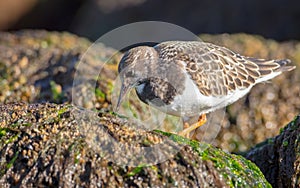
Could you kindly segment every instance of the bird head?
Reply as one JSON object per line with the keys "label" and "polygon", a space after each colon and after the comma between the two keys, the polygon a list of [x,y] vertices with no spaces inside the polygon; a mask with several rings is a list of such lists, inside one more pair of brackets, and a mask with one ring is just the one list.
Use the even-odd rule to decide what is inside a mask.
{"label": "bird head", "polygon": [[144,46],[140,46],[131,49],[125,53],[120,62],[118,66],[118,70],[121,82],[121,88],[117,104],[116,110],[117,112],[124,98],[131,88],[135,87],[141,84],[143,80],[147,79],[149,76],[151,65],[157,61],[158,57],[158,55],[156,51],[153,47]]}

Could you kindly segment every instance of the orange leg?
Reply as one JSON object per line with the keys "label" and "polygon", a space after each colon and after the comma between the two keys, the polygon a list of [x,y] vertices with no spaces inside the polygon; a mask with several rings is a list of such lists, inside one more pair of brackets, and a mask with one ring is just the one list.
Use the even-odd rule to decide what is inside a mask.
{"label": "orange leg", "polygon": [[190,132],[196,129],[206,123],[207,120],[206,115],[207,114],[204,114],[200,115],[200,116],[198,120],[199,121],[189,126],[188,123],[184,123],[184,129],[178,133],[178,135],[189,138]]}

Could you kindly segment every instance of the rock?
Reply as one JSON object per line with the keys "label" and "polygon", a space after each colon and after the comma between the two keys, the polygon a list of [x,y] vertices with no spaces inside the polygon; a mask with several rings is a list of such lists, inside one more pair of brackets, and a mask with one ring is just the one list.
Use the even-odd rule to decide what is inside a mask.
{"label": "rock", "polygon": [[281,134],[275,137],[267,139],[266,141],[258,145],[249,151],[245,156],[259,166],[267,179],[272,185],[274,187],[300,187],[300,129],[300,116],[298,116],[284,128],[283,128]]}
{"label": "rock", "polygon": [[[135,127],[130,127],[123,119],[109,113],[101,114],[97,112],[87,118],[82,116],[78,119],[80,110],[70,105],[60,105],[47,103],[41,104],[33,104],[15,103],[0,106],[0,181],[2,186],[7,187],[19,186],[24,187],[100,187],[104,186],[117,187],[128,187],[132,186],[141,187],[185,187],[243,187],[247,186],[256,187],[270,187],[260,170],[251,162],[240,156],[226,153],[208,144],[191,141],[175,135],[159,131],[151,132]],[[139,155],[143,148],[153,149],[134,161],[135,155]],[[167,158],[156,164],[154,158],[158,159],[162,154]],[[155,163],[143,163],[146,159]],[[94,134],[86,134],[88,129]],[[159,144],[161,150],[154,149]],[[126,155],[131,155],[126,162]],[[136,150],[130,150],[133,146]],[[91,118],[94,114],[96,119]],[[95,146],[97,143],[100,147]]]}
{"label": "rock", "polygon": [[[33,103],[36,102],[43,102],[47,101],[56,103],[71,102],[71,95],[74,79],[74,75],[77,71],[76,66],[81,63],[81,58],[85,53],[88,48],[92,44],[87,40],[68,33],[64,33],[41,31],[26,30],[13,33],[0,32],[0,71],[1,75],[0,94],[0,103],[20,101]],[[119,56],[115,55],[115,51],[103,45],[98,45],[93,52],[89,56],[85,66],[80,71],[90,72],[97,69],[98,66],[112,58],[112,61],[118,62]],[[105,77],[105,80],[97,83],[97,87],[107,93],[108,87],[111,83],[110,78],[116,78],[116,65],[113,73],[103,71],[101,76]],[[93,107],[99,107],[103,106],[104,101],[97,101],[101,99],[96,98],[93,102]],[[88,86],[86,82],[83,89],[87,90]],[[85,78],[91,80],[96,78]],[[84,80],[87,82],[90,80]]]}

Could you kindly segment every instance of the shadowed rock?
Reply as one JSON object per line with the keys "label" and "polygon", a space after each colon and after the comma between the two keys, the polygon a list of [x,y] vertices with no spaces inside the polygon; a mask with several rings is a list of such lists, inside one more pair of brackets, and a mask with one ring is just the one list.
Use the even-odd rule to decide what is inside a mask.
{"label": "shadowed rock", "polygon": [[274,187],[299,187],[300,183],[299,178],[300,180],[300,116],[297,116],[294,120],[287,125],[278,136],[268,139],[264,142],[258,145],[247,153],[245,156],[259,166],[267,179],[272,185]]}

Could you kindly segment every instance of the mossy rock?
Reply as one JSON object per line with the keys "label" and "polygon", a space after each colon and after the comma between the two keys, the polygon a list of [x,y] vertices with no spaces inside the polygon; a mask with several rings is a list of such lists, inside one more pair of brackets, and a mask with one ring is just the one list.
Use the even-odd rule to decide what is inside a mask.
{"label": "mossy rock", "polygon": [[275,187],[300,187],[300,123],[300,115],[299,115],[285,127],[281,130],[281,134],[273,138],[270,138],[263,142],[259,144],[246,153],[246,157],[258,165],[262,171],[265,175],[268,181]]}
{"label": "mossy rock", "polygon": [[[54,186],[71,187],[78,186],[83,187],[118,186],[127,187],[131,186],[144,187],[154,186],[163,187],[184,186],[193,187],[271,187],[257,166],[241,156],[227,153],[208,144],[189,140],[176,135],[159,131],[148,131],[128,125],[124,119],[110,113],[91,112],[88,118],[83,116],[78,118],[80,110],[70,105],[45,104],[36,104],[14,103],[0,106],[0,136],[0,177],[1,185],[9,187],[16,186],[26,187],[41,186]],[[150,148],[161,143],[160,150],[154,149],[135,161],[133,159],[135,154],[131,156],[130,162],[123,160],[130,152],[136,152],[137,156],[144,149]],[[166,157],[157,164],[154,159],[162,155]],[[129,150],[134,145],[135,151]],[[144,159],[151,161],[148,165]],[[93,135],[99,135],[94,139]],[[122,143],[122,149],[118,148]],[[89,134],[88,130],[94,134]],[[166,151],[176,151],[170,153]]]}

